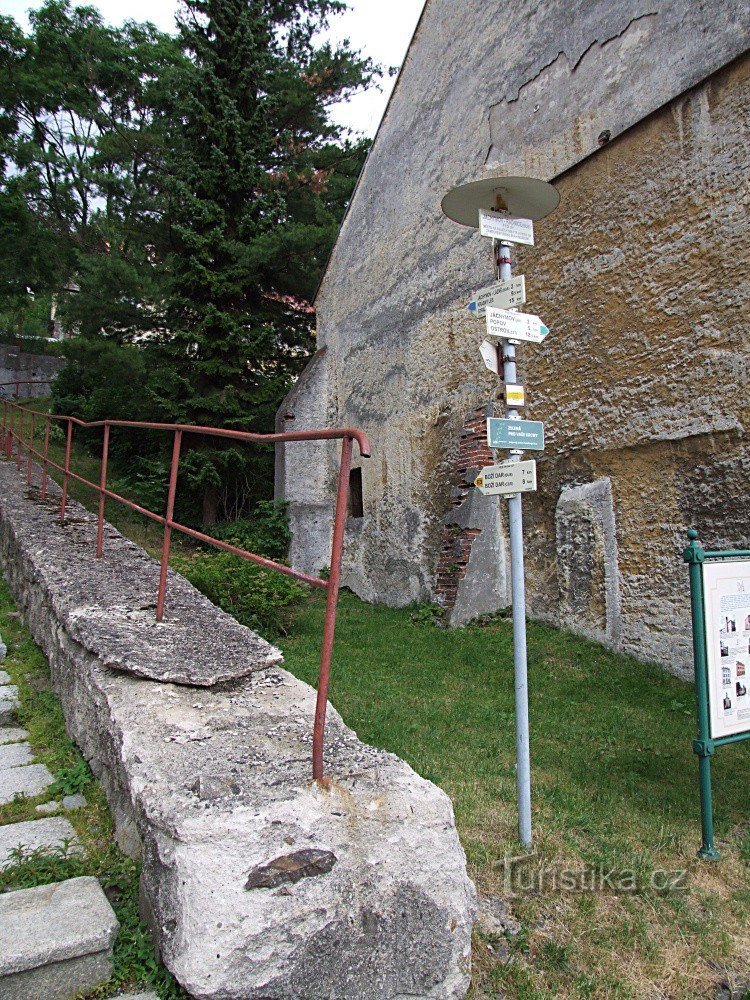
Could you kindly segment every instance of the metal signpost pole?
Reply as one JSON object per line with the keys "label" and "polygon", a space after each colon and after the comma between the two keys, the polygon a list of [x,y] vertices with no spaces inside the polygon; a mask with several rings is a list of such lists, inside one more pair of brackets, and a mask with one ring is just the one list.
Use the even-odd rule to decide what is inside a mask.
{"label": "metal signpost pole", "polygon": [[484,468],[475,479],[475,486],[485,495],[508,496],[508,523],[511,569],[519,838],[526,851],[532,847],[530,756],[522,498],[523,492],[536,490],[536,462],[521,460],[524,450],[540,451],[544,449],[544,428],[541,422],[522,419],[519,408],[525,405],[525,388],[517,384],[516,345],[521,342],[541,344],[550,331],[537,316],[515,310],[526,301],[524,276],[512,277],[511,247],[514,242],[534,246],[533,223],[554,211],[559,202],[559,193],[550,185],[534,178],[514,177],[490,177],[454,187],[442,200],[443,213],[454,222],[479,229],[481,236],[491,237],[497,284],[477,291],[468,308],[477,319],[486,318],[487,338],[478,349],[486,367],[504,380],[505,418],[490,417],[487,422],[488,444],[491,449],[508,449],[510,461]]}
{"label": "metal signpost pole", "polygon": [[[514,666],[518,817],[519,839],[526,850],[530,850],[532,845],[530,749],[529,726],[525,580],[523,538],[522,493],[509,496],[508,513],[511,571]],[[500,349],[504,382],[507,386],[517,383],[516,345],[508,340],[502,340]],[[497,246],[498,278],[502,281],[512,278],[511,244],[500,242]],[[518,410],[506,405],[505,415],[507,419],[521,419]],[[523,452],[514,448],[510,453],[511,461],[520,463]]]}

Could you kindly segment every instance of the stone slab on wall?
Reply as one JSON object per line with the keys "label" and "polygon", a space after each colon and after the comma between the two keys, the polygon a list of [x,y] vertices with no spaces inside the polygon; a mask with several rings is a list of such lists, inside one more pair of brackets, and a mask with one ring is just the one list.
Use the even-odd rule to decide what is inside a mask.
{"label": "stone slab on wall", "polygon": [[[78,546],[27,488],[13,464],[0,461],[0,553],[11,590],[35,638],[48,657],[69,730],[105,788],[122,849],[143,858],[142,909],[151,923],[162,959],[191,996],[219,1000],[315,997],[324,1000],[462,997],[468,988],[475,890],[468,878],[449,797],[395,756],[362,743],[330,705],[325,758],[329,784],[311,782],[311,731],[316,692],[276,665],[232,681],[201,688],[150,680],[106,665],[69,629],[64,609],[68,590],[93,589],[88,604],[98,604],[93,548]],[[125,586],[142,556],[133,545],[110,530],[103,559]],[[71,503],[71,517],[83,516],[80,507]],[[151,600],[151,591],[140,594],[140,606]],[[136,616],[132,630],[144,627]],[[216,629],[224,622],[217,609]]]}
{"label": "stone slab on wall", "polygon": [[[64,359],[55,356],[26,353],[11,345],[0,344],[0,386],[7,382],[24,381],[53,381],[64,364]],[[19,397],[41,398],[50,395],[50,388],[45,384],[19,387]],[[13,398],[15,390],[13,386],[0,388],[0,398]]]}

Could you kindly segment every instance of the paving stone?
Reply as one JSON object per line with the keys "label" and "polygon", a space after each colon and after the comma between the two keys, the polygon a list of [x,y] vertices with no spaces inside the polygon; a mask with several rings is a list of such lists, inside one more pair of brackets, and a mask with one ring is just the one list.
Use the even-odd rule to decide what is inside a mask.
{"label": "paving stone", "polygon": [[90,876],[34,888],[14,891],[0,896],[0,997],[9,1000],[68,1000],[79,992],[88,992],[112,977],[112,947],[120,926],[97,880]]}
{"label": "paving stone", "polygon": [[28,853],[42,848],[55,849],[70,845],[70,851],[81,852],[81,847],[74,829],[68,820],[62,817],[56,817],[4,825],[0,827],[0,872],[13,865],[12,853],[15,848],[24,847]]}
{"label": "paving stone", "polygon": [[23,729],[15,727],[0,727],[0,746],[3,745],[24,740],[28,738],[28,732]]}
{"label": "paving stone", "polygon": [[15,714],[19,706],[18,691],[17,687],[13,685],[2,685],[0,688],[0,726],[8,725],[15,721]]}
{"label": "paving stone", "polygon": [[32,797],[40,794],[48,788],[55,779],[44,764],[32,764],[24,766],[6,768],[0,771],[0,805],[11,802],[16,795],[21,795]]}
{"label": "paving stone", "polygon": [[11,683],[11,679],[9,674],[5,670],[0,670],[0,685],[7,685]]}
{"label": "paving stone", "polygon": [[62,808],[62,803],[59,801],[52,801],[35,806],[35,811],[40,814],[50,814],[55,812]]}
{"label": "paving stone", "polygon": [[0,746],[0,770],[8,767],[12,767],[29,764],[33,761],[34,754],[29,744],[25,743],[14,743]]}
{"label": "paving stone", "polygon": [[153,992],[142,992],[135,994],[121,994],[114,998],[114,1000],[160,1000],[157,994]]}
{"label": "paving stone", "polygon": [[63,807],[67,810],[73,810],[87,806],[87,801],[84,795],[80,793],[64,796],[62,802]]}
{"label": "paving stone", "polygon": [[5,643],[0,638],[0,663],[6,658],[7,654],[7,647]]}

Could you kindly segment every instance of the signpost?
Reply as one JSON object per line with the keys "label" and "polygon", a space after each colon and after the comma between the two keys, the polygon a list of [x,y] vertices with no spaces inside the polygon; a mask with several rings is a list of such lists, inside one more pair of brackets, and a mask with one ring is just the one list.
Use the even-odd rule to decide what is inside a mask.
{"label": "signpost", "polygon": [[[490,495],[508,496],[508,530],[510,543],[515,689],[516,743],[519,839],[528,851],[532,845],[531,796],[526,625],[522,506],[522,493],[536,486],[535,462],[520,462],[523,449],[542,450],[544,446],[543,425],[538,422],[521,420],[512,392],[518,390],[516,364],[516,341],[539,343],[550,333],[538,317],[505,311],[525,302],[525,281],[521,301],[491,302],[492,288],[482,289],[468,307],[479,316],[482,308],[486,310],[489,340],[483,342],[479,350],[486,367],[499,375],[501,363],[506,392],[506,419],[492,418],[488,419],[488,443],[491,448],[508,448],[511,454],[510,463],[485,468],[477,480],[477,488]],[[513,284],[511,265],[511,244],[516,243],[534,246],[533,222],[551,213],[558,205],[559,195],[553,186],[533,178],[517,177],[490,177],[454,188],[442,200],[442,210],[456,223],[479,228],[481,234],[491,238],[497,277],[505,295],[510,295]],[[516,469],[533,464],[533,486],[522,485],[530,481],[529,473],[505,471],[510,467]],[[500,342],[496,349],[491,342],[493,338]],[[490,481],[500,484],[493,490]],[[509,482],[513,490],[502,487]]]}
{"label": "signpost", "polygon": [[526,303],[525,278],[522,274],[507,281],[497,282],[476,292],[473,300],[469,303],[467,308],[478,318],[484,318],[488,306],[503,309],[516,308]]}
{"label": "signpost", "polygon": [[750,573],[750,550],[705,551],[699,543],[697,531],[691,529],[688,533],[689,543],[682,557],[689,564],[698,737],[692,744],[699,761],[702,843],[697,855],[704,860],[716,860],[720,857],[714,841],[710,758],[720,746],[750,739]]}
{"label": "signpost", "polygon": [[538,316],[488,307],[486,311],[487,335],[499,339],[507,339],[537,343],[541,343],[549,333],[549,329],[542,322]]}
{"label": "signpost", "polygon": [[536,490],[537,483],[536,476],[536,462],[531,460],[520,462],[508,462],[497,465],[484,467],[479,475],[475,480],[475,485],[483,495],[508,495]]}

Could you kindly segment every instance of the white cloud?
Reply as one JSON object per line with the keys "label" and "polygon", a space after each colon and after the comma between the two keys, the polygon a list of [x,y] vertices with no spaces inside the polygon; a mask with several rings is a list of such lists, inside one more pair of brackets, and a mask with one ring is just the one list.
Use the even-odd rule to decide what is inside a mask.
{"label": "white cloud", "polygon": [[[426,0],[350,0],[350,10],[334,19],[325,37],[338,42],[347,37],[354,48],[369,56],[386,70],[391,66],[400,66]],[[381,90],[372,89],[366,93],[355,96],[349,103],[336,106],[333,112],[334,119],[342,125],[370,136],[374,136],[395,82],[395,77],[390,78],[386,75],[381,83]],[[173,30],[175,12],[178,5],[176,0],[128,0],[126,10],[120,0],[92,0],[91,5],[96,6],[110,24],[120,24],[125,20],[150,21],[166,32]],[[2,13],[13,17],[28,28],[26,11],[41,6],[41,0],[2,0]]]}

